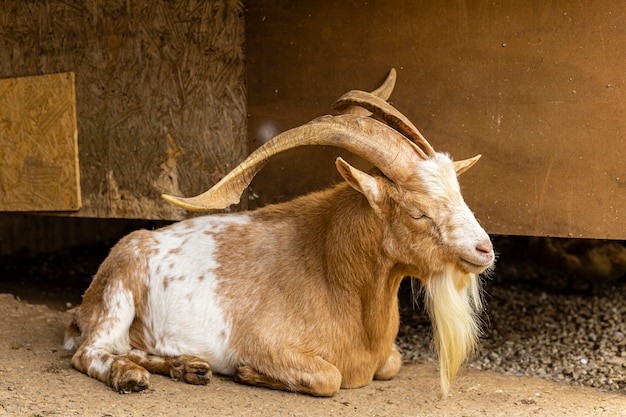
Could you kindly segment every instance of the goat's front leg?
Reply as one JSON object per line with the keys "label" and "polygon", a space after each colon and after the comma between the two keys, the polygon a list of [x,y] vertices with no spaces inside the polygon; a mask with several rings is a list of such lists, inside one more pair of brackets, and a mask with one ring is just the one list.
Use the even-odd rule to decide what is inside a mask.
{"label": "goat's front leg", "polygon": [[382,363],[374,375],[374,379],[379,380],[388,380],[392,379],[397,376],[401,367],[402,363],[402,355],[394,344],[391,353],[384,363]]}
{"label": "goat's front leg", "polygon": [[174,357],[164,357],[149,354],[141,350],[133,349],[127,354],[128,359],[141,366],[150,372],[165,375],[177,380],[181,380],[194,385],[205,385],[209,383],[212,377],[212,373],[210,365],[207,361],[197,357],[188,355],[182,355]]}
{"label": "goat's front leg", "polygon": [[262,373],[250,365],[242,365],[237,368],[233,378],[237,382],[252,385],[287,391],[304,393],[316,396],[333,396],[339,391],[342,379],[341,373],[335,366],[318,356],[300,355],[290,355],[290,361],[291,367],[281,369],[273,365],[261,367],[266,371]]}

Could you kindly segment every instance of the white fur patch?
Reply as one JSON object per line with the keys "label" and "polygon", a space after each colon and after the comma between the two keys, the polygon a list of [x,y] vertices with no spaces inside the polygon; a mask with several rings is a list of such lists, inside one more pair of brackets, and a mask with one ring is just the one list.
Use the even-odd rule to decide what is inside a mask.
{"label": "white fur patch", "polygon": [[214,271],[218,268],[214,235],[230,225],[247,225],[250,218],[246,215],[224,215],[198,218],[178,223],[153,233],[158,242],[157,247],[158,253],[149,259],[149,288],[146,315],[142,317],[146,331],[145,339],[151,353],[158,355],[175,356],[183,354],[194,355],[208,361],[216,373],[230,374],[234,372],[229,343],[231,331],[231,327],[220,305],[216,289],[219,278]]}
{"label": "white fur patch", "polygon": [[135,315],[134,297],[131,291],[125,289],[120,281],[106,289],[104,297],[105,303],[104,307],[107,314],[99,319],[101,324],[98,328],[98,332],[94,335],[94,341],[93,345],[114,354],[126,354],[130,349],[130,339],[128,331],[134,319]]}
{"label": "white fur patch", "polygon": [[458,194],[460,197],[460,188],[454,168],[454,164],[448,155],[443,153],[436,153],[434,157],[421,162],[420,163],[416,173],[420,178],[423,184],[427,187],[430,196],[437,197],[453,196]]}
{"label": "white fur patch", "polygon": [[63,349],[69,350],[73,350],[77,349],[79,345],[78,340],[75,339],[77,338],[71,337],[70,338],[66,338],[63,345]]}
{"label": "white fur patch", "polygon": [[110,371],[113,360],[113,356],[108,356],[107,360],[103,361],[102,360],[103,357],[98,350],[90,347],[85,348],[85,358],[89,359],[90,363],[87,371],[88,375],[95,376],[99,375],[102,376],[107,375]]}
{"label": "white fur patch", "polygon": [[462,258],[473,263],[480,264],[484,262],[480,254],[476,252],[476,247],[482,242],[489,241],[488,235],[480,225],[463,199],[453,162],[447,154],[437,153],[434,157],[420,163],[417,173],[428,190],[428,195],[443,202],[446,210],[436,214],[434,220],[437,224],[444,241],[452,247],[456,248]]}

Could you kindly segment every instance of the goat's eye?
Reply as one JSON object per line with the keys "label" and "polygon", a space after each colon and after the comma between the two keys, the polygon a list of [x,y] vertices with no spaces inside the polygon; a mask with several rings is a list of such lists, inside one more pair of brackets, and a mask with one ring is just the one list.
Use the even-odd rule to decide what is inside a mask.
{"label": "goat's eye", "polygon": [[413,212],[412,214],[411,212],[411,217],[416,220],[420,220],[428,218],[427,217],[424,213],[420,212]]}

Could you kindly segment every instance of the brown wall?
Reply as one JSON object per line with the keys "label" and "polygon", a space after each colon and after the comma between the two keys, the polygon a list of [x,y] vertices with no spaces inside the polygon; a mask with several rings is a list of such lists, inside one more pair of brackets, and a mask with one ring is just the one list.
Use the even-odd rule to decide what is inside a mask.
{"label": "brown wall", "polygon": [[[449,152],[454,158],[463,159],[481,152],[483,160],[460,180],[467,200],[489,232],[498,234],[543,235],[626,239],[626,87],[625,83],[626,33],[626,9],[620,1],[447,1],[417,1],[413,0],[292,2],[266,0],[249,2],[246,18],[249,136],[258,146],[267,131],[282,131],[329,112],[329,105],[349,89],[375,89],[392,66],[398,70],[398,82],[391,101],[415,123],[437,150]],[[261,172],[252,186],[264,202],[289,198],[308,190],[323,187],[338,178],[333,171],[337,150],[301,149],[278,158]]]}

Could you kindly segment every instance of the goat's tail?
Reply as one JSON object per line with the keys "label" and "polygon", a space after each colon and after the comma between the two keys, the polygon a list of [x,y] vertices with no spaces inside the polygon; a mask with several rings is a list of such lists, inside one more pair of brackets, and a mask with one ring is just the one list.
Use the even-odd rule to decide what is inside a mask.
{"label": "goat's tail", "polygon": [[82,333],[80,328],[78,324],[78,317],[79,307],[69,310],[72,315],[72,319],[65,331],[64,338],[64,343],[63,345],[64,349],[71,350],[78,348],[82,342]]}
{"label": "goat's tail", "polygon": [[429,279],[424,286],[426,308],[431,319],[433,330],[435,346],[439,358],[439,362],[441,386],[444,397],[448,394],[451,382],[459,369],[475,351],[480,333],[480,315],[483,309],[481,286],[480,279],[477,275],[464,273],[449,265],[442,276]]}

